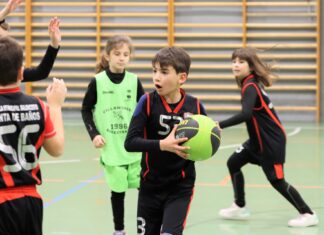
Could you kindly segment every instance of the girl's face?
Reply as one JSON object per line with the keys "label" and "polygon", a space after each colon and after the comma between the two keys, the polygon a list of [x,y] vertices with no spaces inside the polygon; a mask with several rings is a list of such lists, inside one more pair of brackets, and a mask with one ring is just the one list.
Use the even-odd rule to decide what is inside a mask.
{"label": "girl's face", "polygon": [[109,54],[109,55],[106,56],[106,58],[109,63],[109,68],[111,72],[116,73],[123,73],[124,70],[128,63],[129,62],[131,53],[128,45],[124,43],[120,44],[118,44],[116,48],[112,49]]}
{"label": "girl's face", "polygon": [[236,78],[240,81],[242,80],[250,74],[251,74],[251,70],[247,61],[241,59],[237,57],[232,61],[232,71],[235,77]]}
{"label": "girl's face", "polygon": [[187,77],[186,73],[179,73],[177,74],[175,69],[171,66],[164,67],[160,67],[160,66],[159,62],[153,66],[153,82],[155,86],[155,88],[159,95],[163,96],[169,104],[170,103],[174,103],[179,101],[179,97],[181,98],[180,90],[180,86],[185,82]]}

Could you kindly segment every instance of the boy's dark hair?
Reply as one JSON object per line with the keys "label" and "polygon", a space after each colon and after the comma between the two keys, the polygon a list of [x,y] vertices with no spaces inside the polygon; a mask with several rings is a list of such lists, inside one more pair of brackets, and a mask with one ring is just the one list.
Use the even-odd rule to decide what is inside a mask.
{"label": "boy's dark hair", "polygon": [[7,36],[0,37],[0,85],[4,86],[12,84],[17,82],[18,74],[19,70],[22,66],[23,60],[23,50],[21,46],[17,43],[17,41],[12,38],[8,36]]}
{"label": "boy's dark hair", "polygon": [[172,66],[175,70],[177,74],[180,73],[186,73],[188,76],[189,72],[191,63],[191,59],[187,52],[183,49],[179,47],[166,47],[161,49],[160,49],[152,60],[152,65],[154,66],[158,63],[162,69],[162,67],[165,67]]}

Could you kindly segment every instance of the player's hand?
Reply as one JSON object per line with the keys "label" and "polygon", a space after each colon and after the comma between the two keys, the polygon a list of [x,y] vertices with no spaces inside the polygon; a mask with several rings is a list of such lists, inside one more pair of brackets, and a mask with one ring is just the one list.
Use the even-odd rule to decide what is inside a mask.
{"label": "player's hand", "polygon": [[59,107],[60,108],[63,104],[67,93],[67,89],[63,79],[61,79],[53,78],[53,83],[48,86],[46,92],[47,102],[50,107],[55,108]]}
{"label": "player's hand", "polygon": [[53,17],[50,21],[49,24],[48,29],[50,40],[51,41],[50,44],[51,46],[57,49],[58,48],[61,41],[61,34],[59,26],[60,22],[58,18],[57,17]]}
{"label": "player's hand", "polygon": [[188,140],[188,138],[186,137],[177,139],[175,138],[175,134],[177,127],[177,125],[176,124],[170,133],[165,139],[161,140],[160,141],[160,147],[161,151],[167,151],[172,152],[185,159],[186,159],[190,156],[185,151],[190,149],[190,147],[186,146],[181,146],[180,144]]}
{"label": "player's hand", "polygon": [[17,8],[17,7],[21,2],[21,0],[9,0],[4,8],[1,10],[0,15],[0,20],[2,20]]}
{"label": "player's hand", "polygon": [[105,144],[105,139],[100,135],[96,135],[92,141],[95,147],[98,148],[102,148]]}

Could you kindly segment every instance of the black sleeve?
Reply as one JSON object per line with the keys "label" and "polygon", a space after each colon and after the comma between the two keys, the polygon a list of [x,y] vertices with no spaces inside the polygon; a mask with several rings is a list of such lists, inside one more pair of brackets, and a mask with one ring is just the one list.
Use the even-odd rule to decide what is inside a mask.
{"label": "black sleeve", "polygon": [[220,128],[224,128],[239,124],[248,120],[251,119],[253,111],[254,106],[256,102],[257,98],[258,95],[255,87],[251,85],[246,88],[246,89],[242,95],[242,109],[240,113],[220,122],[219,123]]}
{"label": "black sleeve", "polygon": [[139,79],[138,78],[137,91],[137,100],[136,98],[137,102],[138,102],[142,96],[143,94],[144,96],[145,91],[144,93],[144,89]]}
{"label": "black sleeve", "polygon": [[85,94],[82,104],[81,112],[84,123],[91,139],[92,140],[96,135],[100,135],[100,134],[95,125],[93,117],[93,109],[97,102],[97,97],[96,82],[95,78],[90,81],[88,88]]}
{"label": "black sleeve", "polygon": [[51,71],[57,55],[59,48],[56,49],[49,45],[45,54],[45,55],[39,65],[35,68],[25,68],[23,72],[23,81],[21,82],[29,82],[42,80],[47,78],[49,75]]}
{"label": "black sleeve", "polygon": [[148,119],[146,111],[146,107],[147,99],[146,95],[143,95],[140,99],[135,110],[132,118],[130,123],[126,139],[124,144],[125,148],[128,152],[139,152],[156,151],[160,150],[159,140],[147,139],[144,138],[144,131]]}
{"label": "black sleeve", "polygon": [[199,102],[200,110],[200,114],[203,115],[207,116],[207,113],[205,108],[201,102]]}

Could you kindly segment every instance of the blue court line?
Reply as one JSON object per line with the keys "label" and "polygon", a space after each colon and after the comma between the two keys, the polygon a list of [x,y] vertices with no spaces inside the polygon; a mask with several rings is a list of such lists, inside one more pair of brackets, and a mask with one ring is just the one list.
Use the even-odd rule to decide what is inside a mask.
{"label": "blue court line", "polygon": [[87,180],[64,192],[60,195],[56,197],[49,202],[45,202],[44,204],[44,208],[46,208],[62,200],[72,194],[78,191],[83,188],[89,184],[90,184],[102,177],[103,177],[103,173],[99,173],[101,174],[92,177]]}

